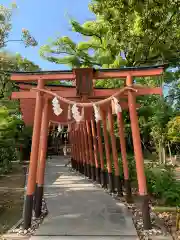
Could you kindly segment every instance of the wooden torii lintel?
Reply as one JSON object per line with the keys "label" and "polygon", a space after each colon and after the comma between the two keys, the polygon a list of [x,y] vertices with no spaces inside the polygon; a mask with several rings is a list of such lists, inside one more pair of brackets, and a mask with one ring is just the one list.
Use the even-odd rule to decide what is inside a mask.
{"label": "wooden torii lintel", "polygon": [[[107,79],[109,78],[114,79],[121,78],[125,78],[129,75],[133,76],[134,77],[157,76],[162,74],[164,69],[164,66],[154,66],[150,67],[140,67],[138,68],[134,67],[115,69],[106,69],[94,70],[93,68],[93,79],[97,80],[100,79]],[[47,72],[49,71],[31,72],[24,72],[12,73],[11,78],[12,81],[37,81],[38,79],[42,79],[46,81],[55,80],[75,80],[76,76],[74,69],[73,71],[55,71]]]}

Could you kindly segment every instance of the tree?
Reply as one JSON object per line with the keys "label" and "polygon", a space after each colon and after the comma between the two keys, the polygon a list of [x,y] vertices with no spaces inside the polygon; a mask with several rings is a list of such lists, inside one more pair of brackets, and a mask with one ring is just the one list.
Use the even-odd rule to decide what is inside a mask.
{"label": "tree", "polygon": [[168,140],[173,144],[177,144],[177,145],[179,149],[180,152],[180,117],[178,116],[176,116],[170,120],[167,125],[168,127]]}
{"label": "tree", "polygon": [[24,58],[18,54],[17,55],[13,55],[6,52],[0,52],[0,72],[1,70],[0,79],[0,100],[4,100],[8,98],[6,97],[9,97],[12,91],[12,90],[16,88],[16,84],[11,81],[9,81],[10,73],[10,72],[17,71],[35,71],[40,70],[39,66],[38,66],[30,61],[28,59]]}
{"label": "tree", "polygon": [[57,40],[48,45],[43,46],[41,49],[41,55],[48,60],[60,64],[67,64],[71,66],[119,67],[122,66],[133,66],[159,64],[169,62],[174,66],[179,65],[180,56],[180,52],[178,47],[180,43],[180,32],[179,28],[180,18],[180,5],[179,1],[163,1],[159,0],[155,1],[139,1],[135,0],[131,1],[117,0],[91,0],[90,9],[96,15],[96,19],[93,21],[88,21],[81,25],[77,21],[73,20],[70,21],[73,31],[79,33],[88,38],[88,41],[77,43],[77,44],[67,37],[58,38]]}
{"label": "tree", "polygon": [[16,8],[16,4],[11,4],[13,5],[9,8],[4,7],[1,3],[0,6],[0,49],[6,46],[8,42],[22,42],[24,43],[26,47],[31,46],[36,46],[37,44],[37,42],[33,36],[31,36],[30,32],[26,29],[22,29],[22,35],[20,39],[9,39],[8,37],[12,26],[11,23],[12,10]]}
{"label": "tree", "polygon": [[106,35],[109,40],[110,45],[114,45],[117,49],[119,54],[124,54],[128,66],[136,66],[144,64],[150,65],[159,63],[170,62],[173,64],[179,63],[180,57],[180,52],[178,48],[180,41],[180,31],[178,27],[180,20],[179,11],[180,13],[180,2],[172,0],[168,1],[155,0],[149,1],[135,0],[131,1],[117,0],[92,0],[90,7],[91,11],[96,14],[97,17],[103,21],[107,29]]}
{"label": "tree", "polygon": [[12,55],[5,52],[0,52],[0,66],[1,70],[0,79],[0,156],[1,154],[0,161],[0,172],[4,173],[9,171],[11,167],[11,161],[20,159],[20,154],[19,150],[20,146],[25,149],[25,150],[29,148],[29,145],[31,137],[31,132],[25,127],[23,122],[21,118],[20,119],[21,114],[20,112],[19,101],[14,100],[10,100],[9,97],[14,90],[18,90],[16,83],[12,82],[9,78],[10,76],[9,72],[16,71],[35,71],[40,69],[39,67],[27,59],[23,58],[19,55]]}

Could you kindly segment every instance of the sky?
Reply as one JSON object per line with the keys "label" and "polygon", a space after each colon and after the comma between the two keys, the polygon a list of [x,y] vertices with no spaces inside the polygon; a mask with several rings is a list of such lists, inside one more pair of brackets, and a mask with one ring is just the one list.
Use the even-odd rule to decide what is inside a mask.
{"label": "sky", "polygon": [[[81,36],[77,34],[72,32],[69,23],[68,16],[73,18],[79,22],[82,23],[87,20],[91,20],[94,18],[93,14],[89,11],[88,6],[89,0],[24,0],[16,0],[15,2],[18,8],[14,10],[12,18],[12,30],[10,34],[9,39],[20,39],[22,29],[24,28],[29,30],[31,34],[38,42],[38,46],[33,48],[31,47],[25,48],[23,44],[15,42],[8,43],[7,50],[13,53],[20,53],[24,57],[32,61],[36,64],[40,66],[42,70],[58,70],[67,69],[67,66],[59,65],[52,63],[42,59],[39,55],[39,49],[41,45],[47,44],[49,38],[54,39],[61,36],[68,36],[76,42],[82,40]],[[2,4],[9,7],[13,0],[0,0],[0,4]]]}

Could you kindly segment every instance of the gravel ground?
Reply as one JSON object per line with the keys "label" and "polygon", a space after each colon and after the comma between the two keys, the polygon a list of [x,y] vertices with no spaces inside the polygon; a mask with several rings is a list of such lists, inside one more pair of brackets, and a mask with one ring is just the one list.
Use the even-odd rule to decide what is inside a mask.
{"label": "gravel ground", "polygon": [[17,233],[17,235],[24,235],[22,236],[26,235],[29,236],[33,235],[36,230],[43,221],[43,220],[48,213],[48,212],[45,200],[43,198],[42,205],[42,213],[40,217],[41,218],[35,218],[34,212],[33,210],[33,214],[31,228],[27,229],[29,230],[24,230],[23,227],[23,221],[14,229],[13,230],[9,230],[8,234],[9,233]]}

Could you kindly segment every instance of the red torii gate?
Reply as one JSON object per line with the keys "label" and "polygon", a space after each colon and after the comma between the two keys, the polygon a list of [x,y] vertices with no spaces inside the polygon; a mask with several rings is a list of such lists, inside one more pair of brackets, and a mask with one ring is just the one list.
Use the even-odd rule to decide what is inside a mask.
{"label": "red torii gate", "polygon": [[[73,123],[71,125],[70,140],[72,144],[72,167],[92,179],[102,183],[102,187],[107,187],[104,164],[100,122],[95,123],[92,105],[92,101],[99,105],[101,115],[103,130],[110,192],[114,192],[115,188],[118,194],[122,196],[122,187],[120,182],[118,160],[115,137],[113,127],[113,121],[111,104],[113,95],[118,98],[122,109],[129,109],[131,123],[132,135],[136,165],[139,193],[142,199],[142,209],[144,228],[149,230],[151,226],[148,199],[145,174],[144,173],[144,166],[139,129],[137,112],[136,110],[139,106],[136,102],[136,97],[141,95],[154,94],[162,94],[162,88],[150,88],[137,86],[133,82],[133,77],[157,76],[162,74],[164,69],[162,65],[153,67],[129,68],[100,70],[96,70],[89,68],[75,69],[72,71],[65,71],[13,73],[10,80],[19,82],[20,92],[13,92],[11,98],[14,99],[20,99],[20,105],[24,120],[26,124],[33,125],[33,131],[31,153],[26,195],[24,217],[24,228],[27,229],[31,226],[33,203],[35,200],[35,213],[36,217],[40,216],[42,202],[47,145],[47,141],[49,122],[68,122],[68,105],[76,102],[77,106],[84,108],[84,120],[77,129]],[[120,110],[117,114],[117,118],[119,133],[125,185],[127,201],[131,201],[131,189],[129,179],[128,167],[124,134],[124,130],[122,113]],[[93,80],[100,79],[105,79],[109,78],[123,78],[125,88],[121,90],[115,89],[97,89],[93,88]],[[49,86],[45,86],[46,81],[52,81],[55,80],[76,80],[76,87]],[[50,102],[53,97],[57,97],[61,102],[62,114],[58,117],[53,114]],[[115,175],[113,179],[107,128],[106,115],[108,118],[112,148],[112,152],[115,170]],[[37,87],[33,88],[31,81],[37,81]],[[98,162],[98,151],[100,160]]]}

